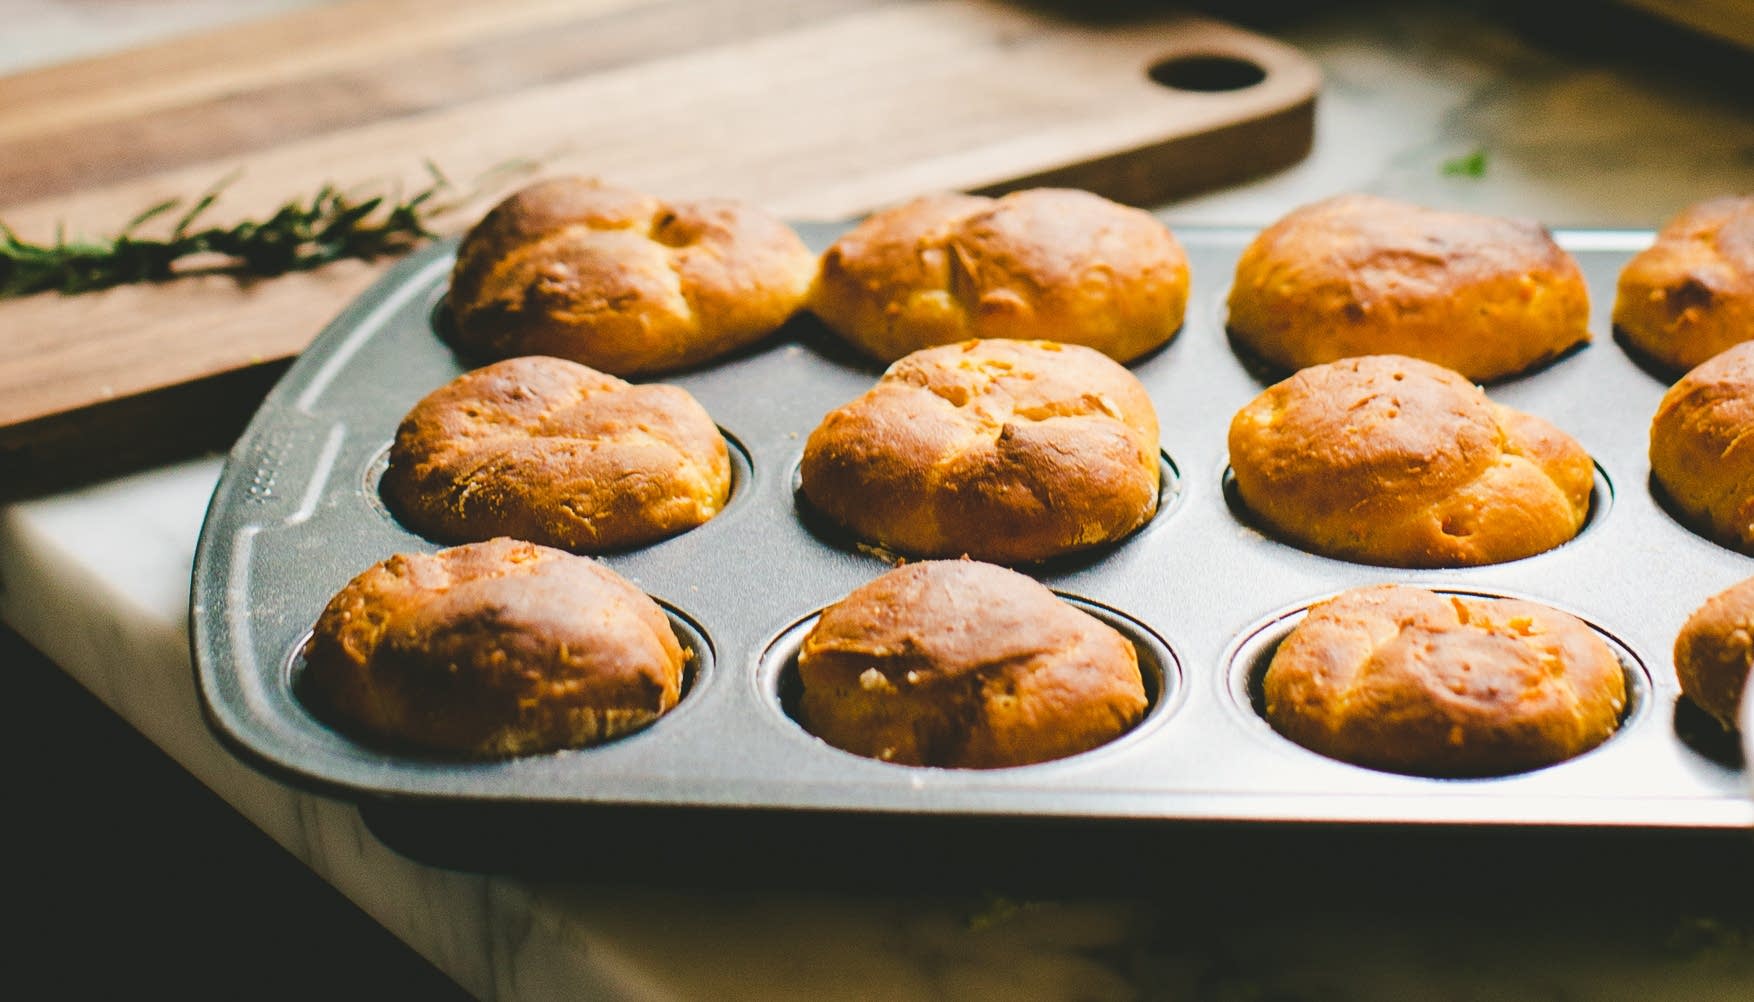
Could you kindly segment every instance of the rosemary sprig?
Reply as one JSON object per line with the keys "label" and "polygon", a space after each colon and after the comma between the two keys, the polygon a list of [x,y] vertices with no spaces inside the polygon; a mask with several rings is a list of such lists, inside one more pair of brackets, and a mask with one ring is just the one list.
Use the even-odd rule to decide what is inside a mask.
{"label": "rosemary sprig", "polygon": [[327,183],[307,200],[289,200],[265,219],[196,229],[195,224],[238,175],[225,177],[190,204],[177,219],[167,238],[138,237],[140,227],[181,207],[182,199],[171,199],[149,207],[130,220],[113,238],[72,241],[59,229],[52,244],[29,243],[0,221],[0,299],[51,290],[72,294],[129,283],[161,281],[194,271],[250,277],[270,277],[350,258],[369,259],[406,252],[435,235],[428,225],[431,218],[468,200],[466,195],[441,204],[439,196],[452,190],[451,182],[429,161],[430,184],[406,199],[394,193],[357,196]]}

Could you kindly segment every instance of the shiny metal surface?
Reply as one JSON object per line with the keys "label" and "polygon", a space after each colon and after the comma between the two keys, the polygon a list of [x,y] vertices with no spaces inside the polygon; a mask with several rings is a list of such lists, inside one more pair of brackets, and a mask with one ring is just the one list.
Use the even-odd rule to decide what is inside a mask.
{"label": "shiny metal surface", "polygon": [[[405,409],[464,368],[435,333],[453,246],[437,246],[405,262],[332,324],[278,385],[232,454],[209,513],[196,561],[191,625],[200,691],[212,726],[237,753],[274,774],[328,793],[370,801],[746,808],[988,816],[1688,828],[1754,825],[1754,806],[1736,742],[1679,697],[1669,654],[1676,628],[1703,599],[1749,574],[1751,562],[1678,526],[1650,493],[1645,453],[1650,416],[1667,384],[1635,363],[1607,332],[1617,269],[1651,234],[1625,231],[1560,232],[1591,283],[1594,343],[1524,377],[1487,387],[1494,399],[1544,416],[1580,439],[1599,463],[1598,510],[1577,540],[1536,557],[1485,568],[1407,572],[1313,557],[1259,534],[1225,500],[1225,431],[1233,413],[1271,381],[1239,360],[1223,332],[1222,304],[1245,229],[1181,229],[1195,279],[1186,327],[1168,347],[1133,367],[1159,408],[1164,454],[1178,478],[1174,502],[1137,534],[1106,551],[1031,569],[1046,584],[1127,624],[1164,672],[1155,708],[1134,732],[1102,749],[1053,763],[987,772],[908,768],[858,758],[824,745],[785,714],[786,656],[799,624],[888,565],[801,517],[792,484],[804,440],[827,410],[863,392],[879,375],[806,318],[750,353],[667,379],[693,392],[749,459],[728,509],[703,527],[659,544],[602,558],[701,630],[712,655],[676,710],[645,731],[602,747],[494,763],[386,756],[326,726],[296,698],[296,648],[330,595],[361,569],[395,552],[438,548],[402,529],[373,496],[384,450]],[[1548,769],[1496,779],[1436,780],[1377,772],[1328,760],[1283,740],[1256,715],[1247,694],[1251,668],[1305,605],[1347,587],[1381,581],[1534,598],[1581,615],[1620,650],[1637,697],[1618,735],[1592,752]],[[825,247],[836,227],[802,227],[812,247]]]}

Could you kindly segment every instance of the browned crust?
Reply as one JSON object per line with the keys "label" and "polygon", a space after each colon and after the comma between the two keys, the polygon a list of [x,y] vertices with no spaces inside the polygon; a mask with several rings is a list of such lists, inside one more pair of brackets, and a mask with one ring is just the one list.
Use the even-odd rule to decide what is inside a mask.
{"label": "browned crust", "polygon": [[633,385],[570,361],[535,356],[510,359],[461,375],[417,403],[400,424],[381,487],[387,502],[408,528],[438,541],[458,542],[508,536],[579,552],[599,552],[654,542],[702,524],[723,509],[731,486],[727,446],[709,415],[684,389],[660,384]]}
{"label": "browned crust", "polygon": [[496,539],[430,554],[401,554],[378,563],[349,582],[326,606],[304,650],[308,682],[326,707],[367,734],[432,750],[482,757],[508,756],[598,743],[645,726],[677,704],[686,656],[661,608],[634,586],[592,560],[520,541]]}
{"label": "browned crust", "polygon": [[940,561],[906,565],[860,587],[826,610],[804,640],[797,663],[803,689],[800,711],[806,729],[841,749],[890,762],[960,768],[993,768],[1047,761],[1095,748],[1130,729],[1142,716],[1148,703],[1133,645],[1117,631],[1063,601],[1033,579],[996,566],[970,561]]}
{"label": "browned crust", "polygon": [[1638,351],[1675,371],[1693,368],[1733,345],[1754,338],[1754,195],[1713,199],[1687,208],[1662,228],[1652,246],[1632,258],[1620,273],[1613,315],[1614,325]]}
{"label": "browned crust", "polygon": [[1728,349],[1690,371],[1664,394],[1651,424],[1649,457],[1653,476],[1677,512],[1693,528],[1729,547],[1754,554],[1754,433],[1754,354],[1754,344],[1745,342]]}
{"label": "browned crust", "polygon": [[1594,473],[1592,459],[1575,440],[1542,419],[1490,402],[1479,388],[1449,370],[1412,358],[1386,355],[1355,358],[1305,369],[1268,389],[1238,412],[1229,429],[1229,448],[1236,489],[1247,508],[1278,536],[1316,553],[1373,564],[1412,567],[1468,566],[1513,560],[1545,551],[1574,537],[1588,516]]}
{"label": "browned crust", "polygon": [[1126,363],[1168,342],[1181,326],[1188,296],[1189,274],[1185,253],[1170,231],[1149,214],[1079,190],[1042,188],[1015,192],[999,198],[945,194],[924,197],[872,216],[839,239],[822,257],[820,273],[810,295],[810,308],[839,335],[870,356],[888,362],[925,347],[978,338],[1044,339],[1089,346]]}
{"label": "browned crust", "polygon": [[1730,731],[1737,730],[1740,701],[1754,663],[1754,577],[1741,582],[1708,599],[1687,620],[1677,635],[1673,651],[1674,664],[1683,693]]}
{"label": "browned crust", "polygon": [[623,376],[666,371],[697,364],[743,347],[772,332],[801,308],[816,267],[815,258],[786,224],[749,204],[720,199],[668,202],[575,176],[532,184],[497,205],[462,239],[448,299],[455,321],[454,342],[466,352],[486,359],[532,354],[559,356]]}
{"label": "browned crust", "polygon": [[1594,747],[1615,733],[1627,701],[1623,666],[1605,642],[1581,620],[1532,601],[1451,597],[1400,584],[1353,589],[1314,607],[1276,651],[1263,682],[1268,721],[1289,739],[1327,756],[1371,768],[1433,776],[1496,775],[1555,764]]}
{"label": "browned crust", "polygon": [[1293,370],[1358,355],[1401,354],[1444,365],[1475,381],[1489,381],[1520,373],[1589,339],[1587,290],[1579,266],[1538,223],[1429,209],[1378,197],[1354,194],[1334,197],[1299,208],[1261,232],[1240,256],[1229,300],[1228,329],[1240,344],[1272,365]]}
{"label": "browned crust", "polygon": [[1003,562],[1035,561],[1117,540],[1145,523],[1155,511],[1159,488],[1158,427],[1154,409],[1144,387],[1123,367],[1092,349],[1055,343],[988,340],[923,349],[894,364],[868,393],[828,414],[806,442],[801,469],[801,488],[810,504],[863,539],[912,555],[934,557],[966,555]]}

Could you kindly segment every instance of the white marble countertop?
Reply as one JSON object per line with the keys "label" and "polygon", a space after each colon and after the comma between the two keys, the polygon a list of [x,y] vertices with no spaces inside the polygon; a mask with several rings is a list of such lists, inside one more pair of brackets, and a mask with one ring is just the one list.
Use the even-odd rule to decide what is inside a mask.
{"label": "white marble countertop", "polygon": [[[1203,920],[1179,914],[1168,896],[1041,900],[993,922],[970,922],[966,897],[732,892],[483,877],[423,867],[389,851],[364,830],[353,807],[291,790],[241,765],[212,738],[202,721],[187,658],[188,581],[196,537],[222,460],[211,456],[0,510],[0,617],[279,842],[474,995],[484,998],[971,998],[1722,999],[1754,997],[1754,929],[1723,930],[1707,915],[1707,950],[1676,951],[1670,917],[1557,914],[1535,900],[1486,928],[1472,915],[1352,911],[1336,921],[1329,902],[1266,900],[1260,912],[1226,911]],[[1688,80],[1672,66],[1634,66],[1581,51],[1561,55],[1460,4],[1352,4],[1285,22],[1280,36],[1313,54],[1326,71],[1315,150],[1303,164],[1256,182],[1168,207],[1172,221],[1263,224],[1299,204],[1341,190],[1367,190],[1432,204],[1538,217],[1552,224],[1652,228],[1686,202],[1754,187],[1754,111],[1748,97]],[[0,41],[0,71],[145,40],[163,32],[290,6],[302,0],[164,3],[165,20],[130,5],[23,0]],[[1446,175],[1442,163],[1478,149],[1486,154],[1484,177]]]}

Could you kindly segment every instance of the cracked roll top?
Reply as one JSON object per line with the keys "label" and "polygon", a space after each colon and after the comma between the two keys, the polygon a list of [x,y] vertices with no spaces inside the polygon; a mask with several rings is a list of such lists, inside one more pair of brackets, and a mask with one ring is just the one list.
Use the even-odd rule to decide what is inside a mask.
{"label": "cracked roll top", "polygon": [[752,343],[781,326],[802,306],[816,267],[816,258],[786,224],[747,204],[719,199],[672,202],[570,176],[530,185],[501,202],[464,237],[459,249],[448,302],[455,322],[451,340],[468,353],[487,360],[534,353],[565,358],[622,376],[660,372],[698,364]]}
{"label": "cracked roll top", "polygon": [[501,757],[596,744],[646,726],[677,704],[687,655],[664,613],[646,594],[591,559],[515,540],[497,539],[426,554],[395,555],[355,577],[328,603],[304,649],[306,681],[324,708],[367,735],[420,748],[475,757]]}
{"label": "cracked roll top", "polygon": [[803,690],[799,710],[803,727],[834,746],[857,754],[901,764],[962,768],[998,768],[1052,760],[1095,748],[1130,730],[1145,714],[1147,699],[1134,646],[1117,631],[1060,599],[1039,583],[1014,571],[973,561],[939,561],[906,565],[867,583],[824,611],[803,642],[797,661]]}
{"label": "cracked roll top", "polygon": [[828,414],[807,440],[800,471],[802,492],[811,506],[864,540],[913,555],[931,557],[969,556],[1003,562],[1032,562],[1118,540],[1145,523],[1156,510],[1159,491],[1158,424],[1145,388],[1123,367],[1092,349],[1049,342],[986,340],[924,349],[896,362],[868,393]]}
{"label": "cracked roll top", "polygon": [[1571,437],[1540,418],[1491,402],[1480,389],[1452,371],[1412,358],[1388,355],[1348,359],[1302,370],[1264,392],[1235,415],[1228,436],[1235,488],[1245,506],[1276,536],[1310,551],[1342,559],[1387,566],[1444,567],[1497,563],[1541,553],[1574,537],[1588,517],[1594,474],[1592,458]]}
{"label": "cracked roll top", "polygon": [[1614,327],[1639,351],[1659,363],[1677,371],[1692,368],[1733,345],[1754,338],[1754,196],[1718,198],[1687,208],[1662,228],[1652,246],[1632,258],[1620,273],[1613,315]]}
{"label": "cracked roll top", "polygon": [[1710,598],[1690,616],[1677,635],[1672,654],[1682,692],[1729,731],[1737,730],[1740,701],[1754,664],[1754,578],[1743,581]]}
{"label": "cracked roll top", "polygon": [[1728,349],[1688,372],[1666,392],[1651,423],[1649,456],[1652,474],[1675,512],[1696,531],[1742,553],[1754,554],[1754,342],[1744,342]]}
{"label": "cracked roll top", "polygon": [[1030,189],[998,198],[953,194],[927,196],[873,215],[842,237],[823,255],[820,272],[810,294],[810,309],[847,342],[880,361],[891,362],[918,349],[976,338],[1044,339],[1089,346],[1121,362],[1131,361],[1168,342],[1181,326],[1188,296],[1189,276],[1186,254],[1169,230],[1149,213],[1073,189]]}
{"label": "cracked roll top", "polygon": [[1595,747],[1616,731],[1627,704],[1625,669],[1611,649],[1589,626],[1572,616],[1534,602],[1441,595],[1419,588],[1392,584],[1353,589],[1314,607],[1277,649],[1263,680],[1266,716],[1274,728],[1294,742],[1326,756],[1370,768],[1428,776],[1481,776],[1514,773],[1557,763]]}
{"label": "cracked roll top", "polygon": [[1236,342],[1271,365],[1288,370],[1369,354],[1402,354],[1446,366],[1474,381],[1491,381],[1519,373],[1589,340],[1587,289],[1579,266],[1538,223],[1429,209],[1373,196],[1344,194],[1299,208],[1261,232],[1240,256],[1230,297],[1227,327]]}
{"label": "cracked roll top", "polygon": [[413,531],[442,542],[474,541],[504,535],[580,552],[600,552],[658,541],[704,523],[725,507],[732,478],[726,444],[709,415],[684,389],[660,384],[635,385],[562,359],[533,356],[505,360],[458,377],[421,400],[401,422],[380,488],[390,509]]}

